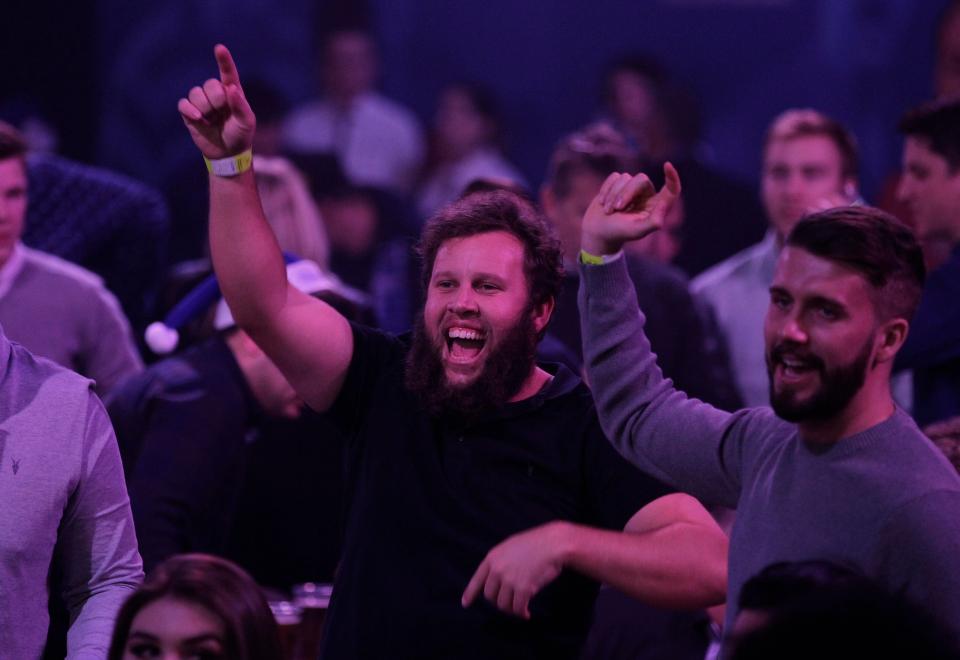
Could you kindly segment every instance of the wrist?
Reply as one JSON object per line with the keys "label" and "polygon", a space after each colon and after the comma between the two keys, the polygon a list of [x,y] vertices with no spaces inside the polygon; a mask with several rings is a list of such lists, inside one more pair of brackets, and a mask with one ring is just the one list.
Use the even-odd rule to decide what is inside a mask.
{"label": "wrist", "polygon": [[234,155],[221,158],[208,158],[205,154],[203,158],[208,171],[212,175],[222,177],[235,177],[248,171],[252,168],[253,158],[252,148],[248,148],[243,151]]}
{"label": "wrist", "polygon": [[582,236],[581,241],[581,248],[584,252],[597,257],[612,256],[620,252],[623,246],[623,242],[611,241],[595,236],[585,232]]}
{"label": "wrist", "polygon": [[576,525],[567,521],[559,520],[550,524],[553,529],[553,535],[552,542],[557,559],[563,567],[567,567],[573,562],[577,552],[577,530]]}

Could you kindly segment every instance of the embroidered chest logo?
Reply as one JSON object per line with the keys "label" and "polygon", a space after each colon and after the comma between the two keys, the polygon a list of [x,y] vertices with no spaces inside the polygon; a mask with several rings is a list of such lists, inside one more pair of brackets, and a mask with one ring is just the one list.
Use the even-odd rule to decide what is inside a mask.
{"label": "embroidered chest logo", "polygon": [[16,475],[18,472],[20,468],[20,463],[21,459],[12,459],[11,462],[11,467],[14,475]]}

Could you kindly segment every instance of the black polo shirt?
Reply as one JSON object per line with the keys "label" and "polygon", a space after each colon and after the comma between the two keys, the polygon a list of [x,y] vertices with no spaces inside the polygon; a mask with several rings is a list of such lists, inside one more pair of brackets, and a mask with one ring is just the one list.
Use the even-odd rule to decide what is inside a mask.
{"label": "black polo shirt", "polygon": [[504,614],[481,598],[466,610],[459,602],[468,581],[489,550],[513,534],[559,519],[620,531],[635,512],[668,490],[621,459],[603,437],[589,390],[566,367],[548,366],[555,378],[533,398],[508,405],[481,423],[468,426],[428,416],[403,386],[404,361],[409,342],[354,325],[354,354],[344,386],[332,412],[347,430],[349,506],[343,553],[325,633],[324,658],[576,658],[587,632],[598,584],[567,570],[531,601],[529,622]]}

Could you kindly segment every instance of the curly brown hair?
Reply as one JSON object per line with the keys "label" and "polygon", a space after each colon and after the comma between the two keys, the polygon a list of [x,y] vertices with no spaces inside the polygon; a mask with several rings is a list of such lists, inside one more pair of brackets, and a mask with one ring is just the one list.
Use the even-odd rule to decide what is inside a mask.
{"label": "curly brown hair", "polygon": [[504,231],[518,238],[524,246],[524,270],[528,285],[531,305],[538,305],[557,298],[564,276],[560,243],[551,226],[533,204],[519,195],[505,190],[469,194],[442,209],[426,223],[416,250],[422,261],[421,285],[425,293],[432,274],[434,262],[440,246],[448,240],[497,231]]}

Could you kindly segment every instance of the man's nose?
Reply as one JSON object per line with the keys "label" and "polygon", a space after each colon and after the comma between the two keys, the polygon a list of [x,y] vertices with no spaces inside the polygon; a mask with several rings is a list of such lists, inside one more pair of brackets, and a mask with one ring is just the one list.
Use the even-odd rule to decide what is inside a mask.
{"label": "man's nose", "polygon": [[908,176],[902,175],[897,185],[895,193],[896,197],[899,202],[905,202],[909,200],[912,192],[912,187]]}
{"label": "man's nose", "polygon": [[478,309],[476,298],[474,293],[471,287],[461,287],[457,292],[455,296],[448,306],[451,312],[463,315],[464,314],[476,313]]}
{"label": "man's nose", "polygon": [[799,317],[795,314],[791,314],[784,319],[778,333],[780,341],[788,341],[800,344],[806,344],[808,337],[806,331]]}

